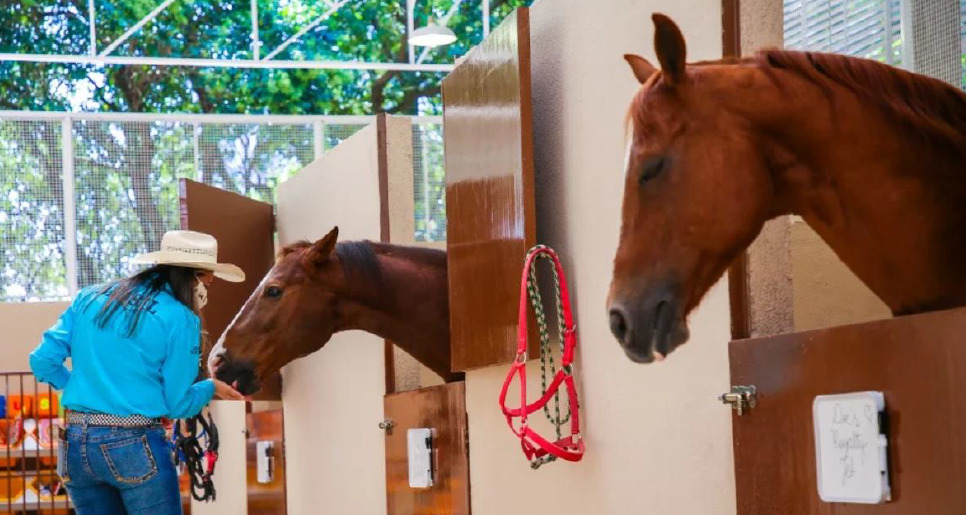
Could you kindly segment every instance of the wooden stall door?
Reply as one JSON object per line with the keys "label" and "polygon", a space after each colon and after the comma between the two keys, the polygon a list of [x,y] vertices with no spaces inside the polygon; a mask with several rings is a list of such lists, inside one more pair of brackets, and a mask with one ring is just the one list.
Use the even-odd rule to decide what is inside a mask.
{"label": "wooden stall door", "polygon": [[[249,458],[247,462],[248,506],[248,515],[282,515],[286,513],[285,485],[286,481],[285,475],[284,430],[283,414],[281,409],[271,409],[247,414],[247,446],[246,453]],[[273,443],[272,453],[274,474],[271,482],[264,484],[257,482],[257,442],[269,441]]]}
{"label": "wooden stall door", "polygon": [[[213,235],[219,243],[218,260],[233,263],[242,268],[246,275],[246,280],[240,284],[217,280],[213,283],[209,292],[209,302],[205,309],[205,328],[213,345],[230,323],[274,263],[274,211],[272,205],[194,181],[182,179],[180,185],[181,229],[203,232]],[[280,378],[277,376],[265,383],[262,390],[254,397],[258,400],[280,400]]]}
{"label": "wooden stall door", "polygon": [[462,371],[511,362],[515,357],[520,276],[526,252],[536,241],[530,62],[529,16],[527,8],[520,8],[509,16],[443,80],[444,132],[447,189],[447,239],[452,350],[452,371]]}
{"label": "wooden stall door", "polygon": [[[434,514],[465,515],[470,514],[468,452],[468,433],[465,400],[465,383],[461,381],[442,385],[388,395],[384,398],[386,418],[395,422],[392,431],[386,437],[386,465],[387,515],[430,515]],[[435,471],[434,486],[424,489],[414,489],[409,486],[407,447],[407,431],[411,428],[435,428],[433,457]]]}
{"label": "wooden stall door", "polygon": [[[966,512],[966,372],[966,308],[753,340],[732,341],[730,348],[732,384],[757,386],[757,406],[733,421],[738,515],[960,515]],[[832,504],[822,502],[818,496],[812,406],[815,395],[868,391],[883,391],[886,401],[888,450],[892,501],[882,505]]]}

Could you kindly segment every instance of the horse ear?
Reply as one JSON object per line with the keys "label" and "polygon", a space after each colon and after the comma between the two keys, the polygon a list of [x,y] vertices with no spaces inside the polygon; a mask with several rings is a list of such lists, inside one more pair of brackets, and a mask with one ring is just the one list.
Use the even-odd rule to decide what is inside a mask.
{"label": "horse ear", "polygon": [[640,83],[644,84],[657,70],[651,63],[644,58],[640,56],[632,54],[625,54],[624,58],[630,66],[635,76]]}
{"label": "horse ear", "polygon": [[685,83],[687,79],[686,72],[686,46],[684,38],[678,26],[669,18],[662,14],[656,13],[652,15],[652,20],[655,26],[655,48],[665,80],[668,84],[676,86]]}
{"label": "horse ear", "polygon": [[309,250],[304,258],[305,262],[318,266],[326,262],[335,248],[338,239],[339,227],[335,227],[322,238],[315,242]]}

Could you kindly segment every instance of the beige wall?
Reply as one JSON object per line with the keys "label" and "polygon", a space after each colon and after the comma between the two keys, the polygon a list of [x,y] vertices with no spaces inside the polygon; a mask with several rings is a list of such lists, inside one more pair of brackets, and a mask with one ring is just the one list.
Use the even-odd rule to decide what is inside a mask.
{"label": "beige wall", "polygon": [[[466,379],[473,512],[478,515],[523,514],[653,514],[721,515],[735,512],[730,412],[714,399],[729,386],[727,347],[729,336],[729,309],[726,283],[718,284],[691,319],[692,340],[660,365],[635,365],[627,359],[608,331],[605,302],[618,234],[623,182],[624,114],[638,86],[621,55],[630,51],[653,57],[651,12],[666,12],[683,27],[691,60],[718,58],[721,54],[721,13],[719,0],[703,0],[684,3],[671,0],[586,2],[559,0],[540,0],[531,8],[535,142],[538,180],[538,239],[555,247],[564,262],[573,291],[580,342],[577,354],[577,376],[582,397],[587,454],[581,463],[557,462],[535,472],[528,466],[495,401],[508,367],[502,366],[469,372]],[[531,385],[539,389],[539,368],[530,363]]]}
{"label": "beige wall", "polygon": [[[386,511],[384,436],[377,426],[382,419],[385,388],[383,339],[361,332],[337,333],[322,350],[292,363],[283,370],[283,399],[285,422],[288,514],[292,515],[379,514]],[[280,245],[302,239],[316,240],[338,224],[341,240],[368,239],[378,241],[380,237],[380,199],[378,178],[377,131],[374,123],[360,131],[279,186],[277,219]]]}
{"label": "beige wall", "polygon": [[0,327],[4,330],[3,343],[0,347],[0,371],[7,372],[11,371],[18,372],[29,371],[29,354],[40,342],[43,332],[51,326],[70,304],[65,302],[31,302],[29,303],[0,303]]}
{"label": "beige wall", "polygon": [[795,294],[794,303],[795,330],[800,331],[887,318],[892,316],[887,306],[860,281],[805,222],[798,220],[791,224],[792,274]]}

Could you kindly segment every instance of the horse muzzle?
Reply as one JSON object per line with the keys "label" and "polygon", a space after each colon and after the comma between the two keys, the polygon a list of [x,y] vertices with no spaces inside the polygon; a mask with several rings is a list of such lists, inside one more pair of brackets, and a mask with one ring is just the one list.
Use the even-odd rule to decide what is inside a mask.
{"label": "horse muzzle", "polygon": [[261,383],[255,369],[254,363],[245,360],[233,359],[229,352],[223,352],[218,356],[217,366],[214,370],[214,377],[219,380],[233,386],[240,393],[244,395],[251,395],[258,392],[261,388]]}
{"label": "horse muzzle", "polygon": [[688,340],[689,332],[684,319],[680,301],[670,288],[661,288],[651,294],[642,296],[642,300],[635,302],[628,302],[614,299],[609,306],[609,323],[611,331],[622,347],[628,358],[637,363],[650,363],[656,361],[662,361],[676,348]]}

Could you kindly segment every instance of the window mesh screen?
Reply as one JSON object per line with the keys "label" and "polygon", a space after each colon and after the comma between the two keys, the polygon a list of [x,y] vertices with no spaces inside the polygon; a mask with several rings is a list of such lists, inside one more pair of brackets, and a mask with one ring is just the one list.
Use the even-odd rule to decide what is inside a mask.
{"label": "window mesh screen", "polygon": [[964,2],[957,0],[908,0],[907,6],[910,11],[911,22],[905,25],[912,28],[912,33],[904,36],[911,38],[913,44],[911,48],[914,71],[928,75],[959,87],[963,87],[962,36],[962,11]]}
{"label": "window mesh screen", "polygon": [[264,202],[273,203],[275,187],[314,159],[314,130],[312,124],[197,124],[200,181]]}
{"label": "window mesh screen", "polygon": [[175,122],[132,122],[78,121],[74,123],[76,216],[77,230],[77,264],[78,284],[80,288],[131,274],[137,267],[129,263],[129,259],[138,253],[157,250],[161,237],[165,231],[179,227],[178,179],[194,177],[194,158],[190,124]]}
{"label": "window mesh screen", "polygon": [[0,120],[0,301],[62,300],[68,297],[64,251],[63,170],[61,139],[62,130],[60,121]]}
{"label": "window mesh screen", "polygon": [[446,241],[445,186],[445,173],[442,124],[434,123],[432,124],[415,124],[413,128],[414,188],[415,202],[415,240],[420,241]]}
{"label": "window mesh screen", "polygon": [[[178,182],[182,178],[194,179],[265,202],[273,202],[276,186],[315,159],[316,144],[328,151],[367,125],[359,122],[323,124],[319,134],[314,123],[220,123],[191,120],[135,121],[109,115],[107,119],[79,116],[70,123],[73,133],[73,178],[76,233],[76,276],[80,288],[125,276],[139,268],[128,261],[138,253],[156,250],[163,232],[180,227]],[[64,216],[62,119],[32,121],[6,116],[0,122],[0,301],[60,300],[69,298]],[[445,188],[442,123],[414,119],[413,130],[416,240],[423,241],[445,241]]]}

